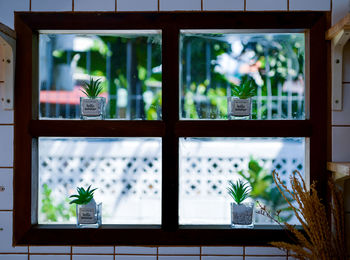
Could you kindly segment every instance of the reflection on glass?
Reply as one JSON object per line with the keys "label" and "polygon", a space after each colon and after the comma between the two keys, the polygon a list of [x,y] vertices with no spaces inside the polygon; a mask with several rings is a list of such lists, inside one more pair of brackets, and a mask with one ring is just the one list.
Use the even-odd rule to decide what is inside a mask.
{"label": "reflection on glass", "polygon": [[40,112],[39,118],[79,119],[79,98],[84,96],[80,90],[84,83],[90,80],[90,76],[101,80],[103,87],[103,92],[101,96],[107,98],[106,119],[128,119],[157,120],[161,119],[161,91],[162,87],[161,56],[161,31],[116,31],[109,34],[40,34],[39,42]]}
{"label": "reflection on glass", "polygon": [[[268,207],[273,213],[280,209],[285,209],[287,205],[274,184],[271,173],[276,168],[283,180],[288,181],[289,176],[295,169],[304,174],[305,160],[305,138],[181,138],[180,143],[180,155],[179,220],[179,224],[220,224],[227,225],[231,224],[230,213],[230,204],[232,200],[227,191],[230,181],[234,182],[240,179],[248,183],[252,189],[250,201],[258,201]],[[298,223],[290,210],[281,212],[281,217],[292,223]],[[255,224],[274,224],[267,218],[255,213]]]}
{"label": "reflection on glass", "polygon": [[305,38],[303,33],[255,33],[211,32],[198,30],[194,31],[183,30],[181,34],[180,43],[181,48],[180,63],[181,78],[180,83],[180,117],[184,119],[227,119],[228,109],[227,100],[234,95],[233,86],[239,86],[246,80],[251,81],[257,89],[252,99],[251,117],[246,117],[253,119],[305,119]]}
{"label": "reflection on glass", "polygon": [[39,207],[38,212],[40,224],[58,224],[68,223],[75,224],[75,205],[69,205],[69,196],[75,194],[77,186],[87,188],[90,184],[95,189],[95,202],[103,204],[102,214],[103,224],[160,224],[161,220],[161,138],[47,138],[41,137],[39,141]]}

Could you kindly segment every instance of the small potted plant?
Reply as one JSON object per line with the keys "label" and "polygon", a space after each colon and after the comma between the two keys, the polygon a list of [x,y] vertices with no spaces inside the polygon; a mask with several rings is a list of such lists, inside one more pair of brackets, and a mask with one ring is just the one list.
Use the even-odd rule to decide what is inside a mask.
{"label": "small potted plant", "polygon": [[81,119],[88,120],[86,119],[91,119],[95,120],[100,119],[104,119],[105,117],[105,107],[106,101],[105,97],[99,97],[103,89],[100,79],[95,80],[91,77],[89,83],[85,82],[84,81],[84,85],[81,90],[86,96],[87,97],[80,97],[80,101]]}
{"label": "small potted plant", "polygon": [[251,118],[251,107],[252,105],[251,98],[256,95],[256,87],[252,79],[243,79],[240,85],[233,85],[232,90],[232,97],[228,97],[228,118],[231,119],[237,118],[238,119]]}
{"label": "small potted plant", "polygon": [[70,196],[70,198],[75,198],[69,204],[76,203],[77,227],[80,228],[97,228],[102,224],[101,215],[102,205],[101,203],[97,205],[93,197],[95,189],[90,190],[91,184],[86,190],[82,187],[78,187],[77,190],[78,194]]}
{"label": "small potted plant", "polygon": [[251,190],[247,182],[245,183],[239,180],[235,182],[229,181],[228,194],[233,198],[234,202],[231,202],[231,227],[236,228],[253,228],[254,225],[253,220],[254,203],[245,201],[249,198],[250,189]]}

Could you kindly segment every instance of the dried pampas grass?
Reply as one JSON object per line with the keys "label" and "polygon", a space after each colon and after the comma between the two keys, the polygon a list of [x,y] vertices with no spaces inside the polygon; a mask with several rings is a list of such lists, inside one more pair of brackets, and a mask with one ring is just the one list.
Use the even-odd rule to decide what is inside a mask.
{"label": "dried pampas grass", "polygon": [[[335,186],[334,182],[329,181],[329,188],[332,198],[330,206],[332,225],[328,222],[327,209],[319,197],[315,188],[315,182],[311,185],[308,191],[302,177],[298,171],[293,172],[293,175],[290,177],[291,189],[287,188],[280,178],[277,172],[273,171],[273,178],[280,192],[293,210],[296,217],[304,229],[304,232],[299,231],[296,227],[285,222],[281,223],[278,217],[276,218],[272,217],[266,207],[259,204],[261,210],[260,213],[270,218],[274,221],[283,226],[291,233],[295,243],[279,242],[271,242],[273,246],[290,251],[290,255],[298,259],[323,260],[335,259],[340,260],[347,259],[347,252],[345,240],[344,219],[344,210],[343,197],[341,191]],[[293,206],[294,202],[298,206]],[[293,199],[288,199],[290,197]]]}

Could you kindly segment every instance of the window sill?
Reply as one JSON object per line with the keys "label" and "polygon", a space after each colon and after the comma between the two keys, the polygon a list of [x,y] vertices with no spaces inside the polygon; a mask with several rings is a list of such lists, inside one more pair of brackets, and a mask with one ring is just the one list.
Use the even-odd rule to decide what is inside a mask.
{"label": "window sill", "polygon": [[[104,225],[98,229],[79,229],[72,225],[33,225],[32,227],[20,241],[15,241],[15,245],[65,245],[69,244],[80,245],[117,245],[177,245],[181,244],[188,245],[250,245],[259,246],[268,245],[270,241],[290,241],[288,234],[282,227],[271,225],[257,225],[252,229],[233,229],[228,225],[191,225],[181,226],[176,230],[164,230],[158,225]],[[42,241],[48,241],[47,243]]]}

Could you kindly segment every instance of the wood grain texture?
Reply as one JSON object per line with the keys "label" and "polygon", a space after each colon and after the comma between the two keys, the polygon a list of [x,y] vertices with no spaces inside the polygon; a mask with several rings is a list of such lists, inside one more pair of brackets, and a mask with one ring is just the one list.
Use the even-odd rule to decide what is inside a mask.
{"label": "wood grain texture", "polygon": [[326,32],[326,36],[325,34],[326,40],[331,40],[342,30],[350,30],[350,14],[347,14],[347,15],[334,25],[329,29]]}

